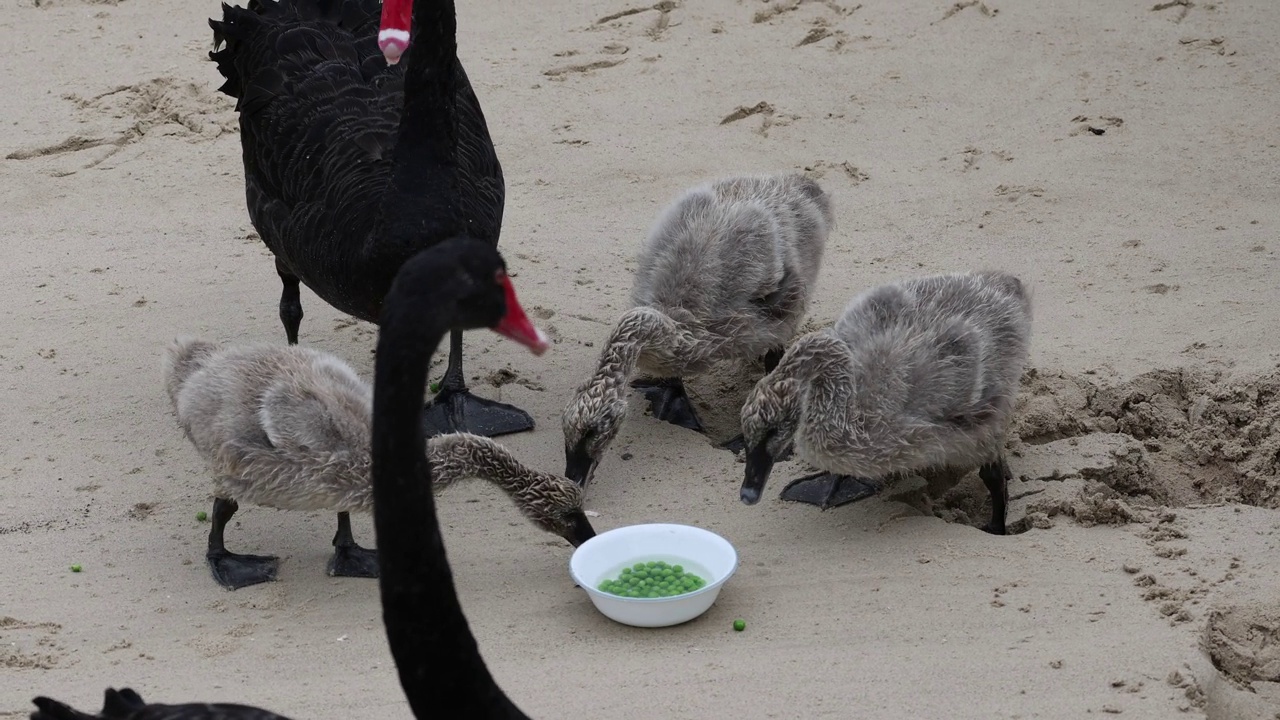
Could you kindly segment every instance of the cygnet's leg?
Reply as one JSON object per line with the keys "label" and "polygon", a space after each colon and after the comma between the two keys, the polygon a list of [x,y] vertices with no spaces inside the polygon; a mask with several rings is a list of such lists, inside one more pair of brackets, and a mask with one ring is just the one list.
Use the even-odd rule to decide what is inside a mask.
{"label": "cygnet's leg", "polygon": [[815,505],[824,510],[837,507],[870,497],[878,493],[879,487],[874,483],[852,476],[827,473],[819,473],[794,480],[783,489],[780,497],[784,500]]}
{"label": "cygnet's leg", "polygon": [[[772,372],[777,366],[785,353],[785,347],[780,347],[768,352],[761,358],[766,375]],[[736,455],[745,450],[745,438],[740,434],[719,445],[721,449],[728,450]],[[790,457],[790,450],[782,457],[774,458],[778,462],[784,461]]]}
{"label": "cygnet's leg", "polygon": [[338,529],[333,540],[335,551],[328,564],[327,571],[330,576],[372,578],[380,576],[376,550],[367,549],[356,544],[352,535],[349,512],[339,512],[338,517]]}
{"label": "cygnet's leg", "polygon": [[999,456],[996,460],[980,467],[979,474],[990,495],[992,510],[991,519],[982,529],[990,534],[1006,535],[1006,519],[1008,495],[1008,482],[1012,476],[1011,472],[1003,456]]}
{"label": "cygnet's leg", "polygon": [[640,379],[632,382],[631,387],[637,390],[648,400],[653,417],[698,432],[704,432],[703,427],[695,412],[692,400],[688,397],[681,378]]}
{"label": "cygnet's leg", "polygon": [[303,312],[300,300],[300,281],[277,257],[276,262],[277,272],[282,282],[283,287],[279,307],[279,315],[284,326],[289,344],[294,346],[298,341],[298,333],[303,316]]}
{"label": "cygnet's leg", "polygon": [[455,330],[451,334],[451,346],[448,366],[439,391],[423,412],[423,425],[427,437],[456,432],[467,432],[488,437],[493,437],[532,430],[534,426],[534,420],[528,413],[514,406],[482,398],[472,394],[466,387],[462,363],[462,331]]}
{"label": "cygnet's leg", "polygon": [[780,362],[785,353],[786,347],[779,347],[768,352],[762,357],[762,361],[766,375],[772,373]]}
{"label": "cygnet's leg", "polygon": [[278,566],[278,558],[274,556],[245,555],[232,553],[226,550],[224,543],[224,528],[238,509],[238,504],[232,499],[215,498],[211,519],[212,527],[209,537],[206,557],[214,579],[228,589],[233,590],[261,583],[275,580]]}

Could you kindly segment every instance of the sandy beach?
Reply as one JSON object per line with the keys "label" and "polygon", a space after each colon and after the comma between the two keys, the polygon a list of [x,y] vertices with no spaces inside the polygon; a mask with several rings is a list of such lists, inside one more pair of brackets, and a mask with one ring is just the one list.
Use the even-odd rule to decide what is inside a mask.
{"label": "sandy beach", "polygon": [[[649,418],[639,400],[587,492],[596,530],[663,520],[707,527],[735,543],[742,565],[706,616],[662,631],[628,628],[603,618],[567,575],[570,545],[531,526],[495,487],[469,481],[439,496],[439,512],[462,603],[486,659],[504,690],[532,717],[773,718],[1280,718],[1280,283],[1280,6],[1269,0],[1106,1],[914,0],[546,0],[529,4],[479,0],[458,5],[459,53],[481,100],[508,183],[501,247],[526,307],[556,344],[540,359],[486,331],[467,334],[467,376],[478,393],[527,408],[537,429],[501,440],[531,467],[564,469],[560,412],[627,303],[636,251],[658,212],[688,186],[726,174],[805,171],[831,193],[837,217],[808,324],[828,325],[852,295],[875,284],[918,275],[992,267],[1017,273],[1035,294],[1032,351],[1009,444],[1013,535],[981,533],[985,494],[974,474],[939,490],[909,478],[878,497],[826,512],[777,500],[782,480],[806,472],[802,462],[780,463],[760,505],[739,502],[742,464],[702,435]],[[0,6],[1,161],[0,366],[5,391],[0,423],[0,720],[25,717],[38,693],[96,710],[104,687],[132,686],[151,702],[226,701],[257,705],[294,718],[411,717],[387,649],[375,581],[326,577],[334,516],[243,506],[227,536],[237,551],[280,555],[280,580],[230,593],[211,580],[204,556],[211,485],[203,464],[176,424],[160,381],[160,355],[174,335],[283,343],[275,266],[248,219],[235,111],[209,58],[213,0],[13,0]],[[304,288],[301,343],[340,355],[371,381],[376,328],[335,311]],[[722,371],[689,383],[700,410],[730,436],[745,387]],[[356,517],[356,539],[374,545],[369,517]]]}

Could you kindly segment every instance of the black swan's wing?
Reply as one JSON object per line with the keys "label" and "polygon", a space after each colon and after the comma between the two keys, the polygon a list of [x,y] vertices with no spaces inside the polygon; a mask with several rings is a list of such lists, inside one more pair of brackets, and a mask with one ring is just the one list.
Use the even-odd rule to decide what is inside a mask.
{"label": "black swan's wing", "polygon": [[[251,0],[248,10],[224,5],[223,20],[210,22],[221,48],[210,55],[227,81],[219,89],[237,99],[246,181],[246,198],[251,219],[265,243],[283,264],[332,306],[367,320],[375,320],[382,298],[400,264],[432,241],[426,232],[419,242],[372,237],[384,195],[391,181],[396,140],[404,102],[406,58],[389,68],[376,44],[381,8],[376,0]],[[458,64],[459,207],[473,236],[497,243],[505,194],[502,174],[478,100]]]}
{"label": "black swan's wing", "polygon": [[460,207],[471,237],[498,244],[505,202],[505,186],[503,173],[478,99],[460,62],[457,65],[459,77],[456,106],[458,117],[457,155],[461,190]]}

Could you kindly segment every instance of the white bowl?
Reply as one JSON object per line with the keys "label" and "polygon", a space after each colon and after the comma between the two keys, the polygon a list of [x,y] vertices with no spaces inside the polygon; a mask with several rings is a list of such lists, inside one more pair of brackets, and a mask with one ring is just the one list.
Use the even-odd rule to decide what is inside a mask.
{"label": "white bowl", "polygon": [[[613,529],[598,535],[579,546],[570,558],[570,573],[576,583],[586,591],[596,608],[604,615],[620,623],[638,627],[662,627],[680,624],[698,617],[711,607],[724,584],[736,571],[738,560],[736,550],[727,540],[707,530],[681,524],[642,524]],[[681,565],[706,580],[707,584],[694,592],[666,598],[627,598],[597,590],[603,580],[617,578],[623,568],[636,563],[659,560]]]}

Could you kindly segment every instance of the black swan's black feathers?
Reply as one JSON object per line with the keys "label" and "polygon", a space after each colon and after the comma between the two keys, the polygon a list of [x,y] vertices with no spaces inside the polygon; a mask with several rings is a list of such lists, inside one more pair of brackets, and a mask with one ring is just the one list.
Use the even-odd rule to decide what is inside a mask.
{"label": "black swan's black feathers", "polygon": [[[377,233],[391,186],[400,121],[405,101],[405,73],[414,51],[413,44],[396,66],[388,66],[377,45],[381,6],[378,0],[250,0],[247,8],[224,6],[222,20],[211,20],[216,48],[210,55],[226,82],[218,89],[238,101],[248,213],[265,244],[287,268],[328,303],[345,312],[376,323],[382,299],[401,263],[430,244],[433,233]],[[461,64],[455,61],[458,188],[450,195],[457,207],[443,208],[430,199],[399,208],[427,227],[447,222],[462,222],[468,235],[497,244],[505,199],[505,182],[481,108]]]}
{"label": "black swan's black feathers", "polygon": [[145,703],[136,692],[128,688],[117,690],[108,688],[105,694],[104,706],[100,714],[94,715],[78,711],[58,701],[45,697],[38,697],[33,700],[38,709],[30,714],[30,720],[289,720],[282,716],[255,707],[236,704],[213,704],[193,703],[170,705]]}

